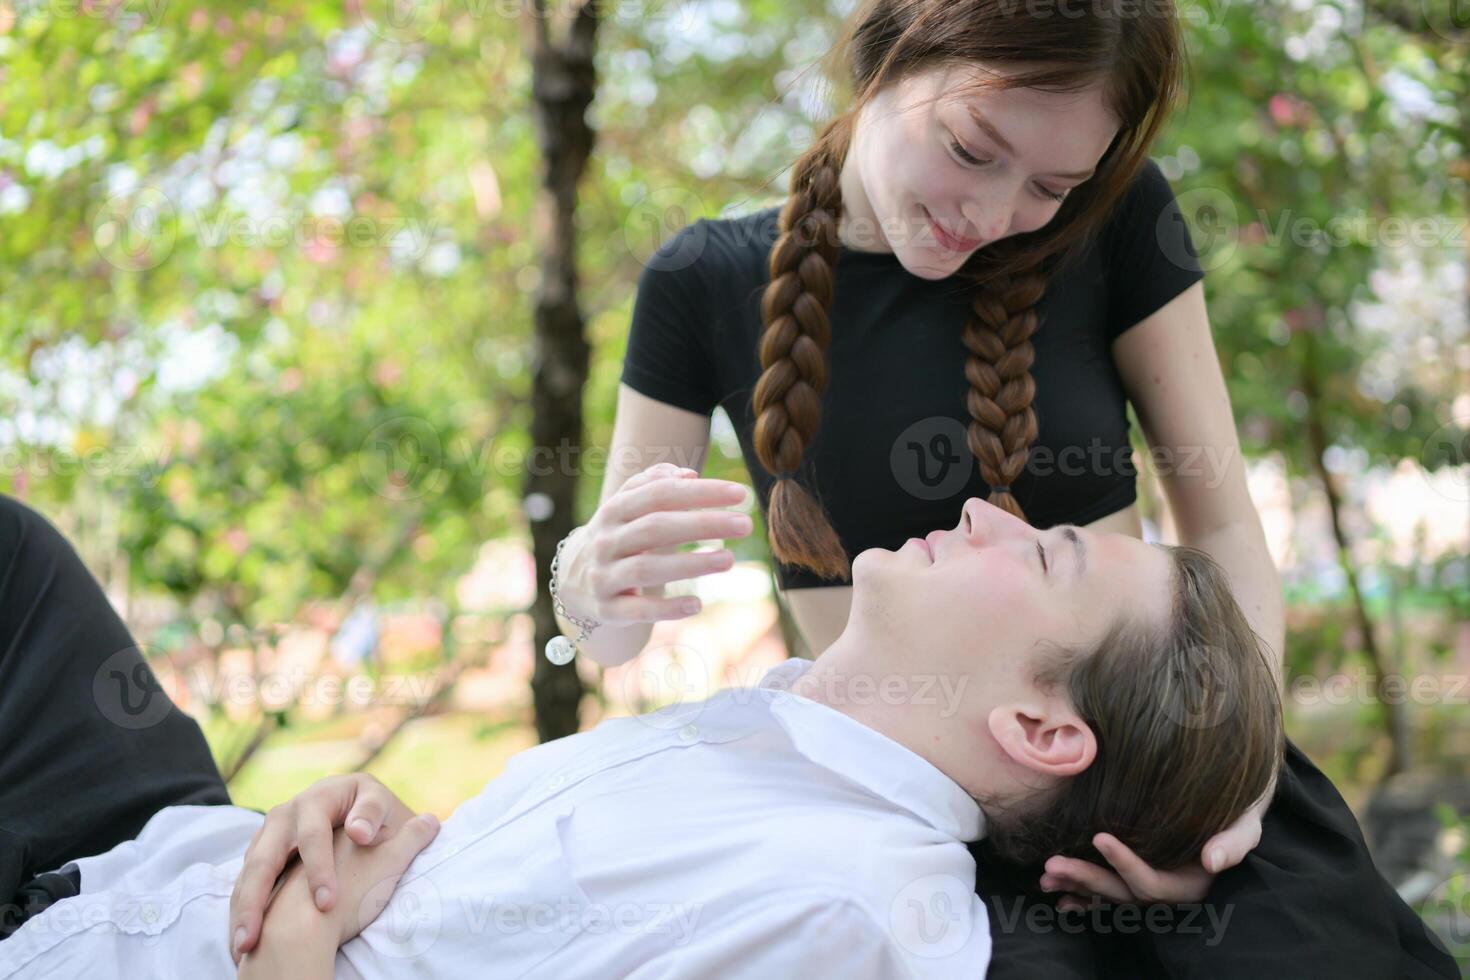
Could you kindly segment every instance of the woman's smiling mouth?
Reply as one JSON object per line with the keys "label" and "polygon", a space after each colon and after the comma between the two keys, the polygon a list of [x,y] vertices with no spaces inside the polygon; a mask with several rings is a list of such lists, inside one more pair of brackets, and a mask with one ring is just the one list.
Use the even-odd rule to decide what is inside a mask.
{"label": "woman's smiling mouth", "polygon": [[947,231],[933,216],[926,207],[921,206],[933,232],[941,246],[950,251],[957,252],[972,251],[982,243],[979,239],[961,238]]}

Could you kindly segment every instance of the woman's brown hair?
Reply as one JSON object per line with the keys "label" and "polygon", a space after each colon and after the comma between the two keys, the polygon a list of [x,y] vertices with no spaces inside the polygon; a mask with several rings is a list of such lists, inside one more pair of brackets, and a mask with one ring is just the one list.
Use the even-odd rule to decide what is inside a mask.
{"label": "woman's brown hair", "polygon": [[1000,856],[1023,865],[1034,865],[1057,853],[1107,864],[1091,842],[1097,832],[1110,832],[1154,868],[1174,868],[1196,861],[1209,838],[1230,824],[1263,795],[1281,764],[1284,742],[1279,692],[1267,651],[1233,599],[1226,574],[1206,553],[1187,547],[1171,547],[1173,604],[1163,624],[1145,624],[1124,612],[1102,640],[1085,651],[1053,646],[1038,655],[1034,668],[1036,682],[1045,689],[1064,688],[1078,714],[1096,736],[1097,754],[1089,768],[1037,796],[1020,801],[983,800],[988,820],[987,846]]}
{"label": "woman's brown hair", "polygon": [[1050,277],[1105,220],[1147,161],[1147,153],[1182,87],[1183,70],[1179,26],[1171,0],[1135,5],[1080,4],[1061,12],[1048,0],[1045,17],[1032,0],[870,0],[855,12],[828,62],[845,62],[855,95],[848,110],[827,123],[811,147],[796,160],[768,264],[769,280],[762,297],[761,376],[753,391],[754,449],[761,464],[774,478],[766,510],[772,557],[832,579],[851,575],[846,552],[821,505],[798,478],[804,453],[817,432],[824,389],[842,203],[839,178],[859,111],[883,88],[932,67],[980,63],[1005,69],[989,86],[1074,93],[1100,83],[1121,127],[1090,178],[1071,192],[1050,222],[1039,229],[982,246],[956,273],[976,286],[962,341],[970,353],[962,367],[969,382],[967,440],[994,504],[1023,519],[1025,514],[1009,489],[1021,475],[1037,432],[1031,372],[1037,307]]}

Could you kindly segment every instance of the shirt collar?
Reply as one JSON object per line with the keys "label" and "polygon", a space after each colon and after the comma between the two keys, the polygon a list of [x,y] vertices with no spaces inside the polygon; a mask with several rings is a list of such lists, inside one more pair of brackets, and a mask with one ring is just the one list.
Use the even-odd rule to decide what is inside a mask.
{"label": "shirt collar", "polygon": [[911,812],[939,830],[967,843],[985,836],[985,816],[978,802],[962,787],[927,760],[891,738],[833,708],[789,691],[791,684],[813,665],[811,660],[793,657],[767,670],[756,689],[779,692],[770,699],[772,713],[784,727],[797,749],[815,762],[853,780],[883,798]]}

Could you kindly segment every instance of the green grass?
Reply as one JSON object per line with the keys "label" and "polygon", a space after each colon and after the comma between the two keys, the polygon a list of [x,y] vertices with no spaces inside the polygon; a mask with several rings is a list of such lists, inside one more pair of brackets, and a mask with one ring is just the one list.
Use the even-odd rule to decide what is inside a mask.
{"label": "green grass", "polygon": [[[415,810],[431,810],[444,818],[461,802],[479,793],[486,783],[499,774],[513,755],[535,744],[535,730],[527,718],[488,719],[478,714],[459,712],[421,718],[409,724],[367,769]],[[373,718],[364,713],[275,731],[230,785],[231,798],[239,805],[264,810],[287,800],[325,776],[352,771],[370,750],[362,736],[371,723],[392,724],[391,718]],[[204,727],[217,754],[232,753],[247,735],[238,727],[217,720]]]}

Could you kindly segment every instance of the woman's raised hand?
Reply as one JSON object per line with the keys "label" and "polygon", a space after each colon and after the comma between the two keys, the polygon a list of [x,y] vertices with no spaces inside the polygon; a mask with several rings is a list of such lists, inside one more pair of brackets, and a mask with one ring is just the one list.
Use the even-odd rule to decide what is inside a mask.
{"label": "woman's raised hand", "polygon": [[700,552],[677,552],[679,545],[705,540],[745,537],[752,531],[752,519],[745,514],[720,510],[745,500],[746,487],[732,481],[698,478],[695,470],[659,463],[631,477],[603,501],[579,536],[583,539],[559,574],[559,594],[570,615],[616,625],[682,618],[699,612],[699,601],[693,597],[646,595],[639,590],[656,590],[666,583],[730,569],[735,557],[729,549]]}
{"label": "woman's raised hand", "polygon": [[378,780],[364,772],[323,778],[290,800],[271,809],[245,852],[242,869],[231,895],[228,925],[231,955],[238,966],[242,954],[258,946],[264,914],[271,901],[274,886],[293,853],[300,853],[302,870],[318,910],[330,911],[337,897],[337,878],[334,854],[334,829],[343,825],[350,840],[359,845],[370,845],[393,836],[415,813]]}

